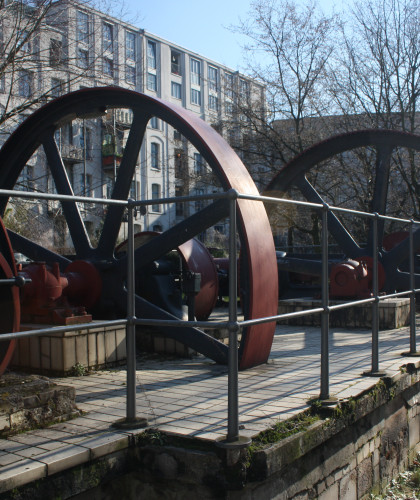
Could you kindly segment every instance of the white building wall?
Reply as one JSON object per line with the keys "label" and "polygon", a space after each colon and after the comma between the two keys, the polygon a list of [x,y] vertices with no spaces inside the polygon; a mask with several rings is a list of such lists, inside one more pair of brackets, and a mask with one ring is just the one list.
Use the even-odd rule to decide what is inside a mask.
{"label": "white building wall", "polygon": [[[69,2],[67,7],[60,15],[61,22],[54,26],[44,27],[39,36],[39,48],[47,54],[52,38],[61,40],[68,63],[56,68],[47,68],[44,63],[39,66],[37,78],[38,86],[46,89],[51,86],[51,77],[63,81],[63,91],[73,91],[85,87],[113,85],[145,93],[187,108],[210,123],[220,121],[224,116],[224,103],[223,84],[225,72],[235,74],[236,80],[240,76],[231,70],[168,41],[89,8],[84,4]],[[174,196],[176,187],[183,181],[175,178],[175,151],[183,146],[188,162],[188,167],[192,172],[195,149],[181,141],[175,141],[173,128],[159,120],[159,129],[147,127],[134,178],[136,185],[137,196],[146,199],[152,198],[154,186],[159,185],[162,197]],[[74,163],[69,167],[72,172],[74,192],[81,195],[82,187],[81,180],[84,175],[88,176],[91,195],[97,197],[107,196],[107,180],[113,176],[109,168],[103,168],[101,152],[103,133],[100,119],[86,120],[85,125],[90,131],[93,147],[85,163]],[[160,210],[150,208],[144,217],[139,215],[137,222],[144,231],[160,225],[163,231],[176,223],[175,205],[160,205]],[[76,40],[78,11],[87,13],[89,23],[89,39],[84,41]],[[78,53],[79,49],[88,50],[90,70],[80,79],[81,70],[78,66]],[[112,25],[113,43],[111,48],[105,49],[103,42],[103,23]],[[135,61],[127,57],[127,33],[135,34]],[[195,185],[192,176],[190,182],[190,192],[213,192],[215,188],[207,184]],[[156,50],[156,69],[148,66],[148,42],[154,43]],[[153,169],[151,162],[152,142],[159,145],[159,169]],[[217,89],[210,90],[208,80],[210,66],[217,72]],[[171,71],[172,53],[179,54],[179,74]],[[105,58],[112,60],[113,76],[104,75]],[[127,82],[127,66],[133,68],[136,83]],[[152,90],[148,84],[148,74],[156,76],[156,91]],[[217,99],[218,106],[216,110],[209,109],[209,95]],[[42,154],[35,163],[38,170],[46,168]],[[200,68],[199,81],[192,79],[192,68]],[[180,96],[173,96],[172,84],[180,85]],[[77,148],[80,144],[80,126],[79,132],[74,135],[73,142]],[[86,212],[86,220],[95,224],[95,214]],[[194,103],[192,97],[194,91],[199,92],[200,102]]]}

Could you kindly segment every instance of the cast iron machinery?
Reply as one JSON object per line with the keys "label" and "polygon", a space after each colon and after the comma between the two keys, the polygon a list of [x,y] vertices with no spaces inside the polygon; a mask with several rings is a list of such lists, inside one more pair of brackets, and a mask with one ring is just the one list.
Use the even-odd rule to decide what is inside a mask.
{"label": "cast iron machinery", "polygon": [[[364,130],[338,135],[312,146],[287,164],[272,180],[267,187],[264,195],[282,197],[291,190],[295,199],[299,197],[309,202],[323,204],[330,201],[311,183],[310,174],[318,167],[318,175],[322,175],[328,161],[331,168],[326,175],[333,176],[339,190],[344,194],[354,174],[351,155],[355,152],[369,151],[375,167],[370,166],[355,184],[355,189],[365,189],[368,199],[364,200],[365,211],[386,215],[392,215],[392,203],[402,203],[402,195],[398,192],[391,194],[390,185],[400,187],[403,183],[400,173],[393,168],[392,158],[396,153],[408,163],[410,157],[419,161],[418,153],[420,149],[420,137],[409,133],[383,130]],[[329,233],[337,248],[335,258],[330,259],[330,287],[331,295],[337,297],[367,297],[372,291],[373,222],[370,218],[363,232],[359,230],[366,219],[359,218],[357,223],[349,223],[341,214],[328,211],[328,225]],[[387,234],[385,222],[379,219],[378,224],[378,271],[379,291],[391,293],[397,290],[409,290],[409,276],[407,265],[410,250],[409,245],[408,232],[402,231]],[[315,252],[305,258],[278,252],[278,263],[280,275],[290,272],[313,276],[321,276],[321,261]],[[420,230],[417,225],[413,237],[415,250],[420,249]],[[415,279],[415,287],[420,288],[420,271],[417,265]],[[333,160],[341,155],[345,168],[340,170],[339,164]],[[346,208],[361,209],[354,205]]]}
{"label": "cast iron machinery", "polygon": [[[132,113],[132,120],[111,198],[127,201],[143,137],[150,119],[155,116],[178,130],[202,155],[225,191],[232,190],[258,196],[257,189],[243,164],[224,139],[196,115],[182,108],[152,97],[122,89],[104,87],[77,91],[56,99],[36,111],[20,125],[0,150],[0,189],[13,189],[27,162],[40,147],[43,151],[58,194],[72,196],[73,192],[55,136],[56,131],[65,123],[76,118],[84,119],[102,116],[112,109],[127,109]],[[68,278],[60,274],[89,276],[81,286],[76,276],[73,281],[83,288],[83,293],[91,299],[87,307],[94,318],[123,317],[126,313],[127,294],[125,285],[128,259],[124,254],[118,258],[115,253],[116,242],[124,216],[124,206],[108,206],[97,246],[92,245],[77,202],[67,201],[61,203],[63,212],[74,248],[71,258],[59,254],[34,241],[8,230],[13,250],[37,262],[44,262],[58,283]],[[237,200],[241,254],[241,289],[245,318],[256,318],[276,315],[277,310],[277,266],[273,241],[266,212],[261,202]],[[163,257],[174,249],[188,246],[191,239],[224,218],[229,217],[229,199],[218,199],[173,227],[149,240],[135,250],[136,270],[140,271]],[[240,367],[245,368],[266,362],[270,351],[275,323],[252,326],[243,331],[239,351]],[[218,362],[226,363],[228,347],[196,327],[163,327],[165,335],[178,340]],[[136,317],[177,320],[176,316],[137,293],[135,299]],[[11,253],[10,246],[6,241],[3,275],[16,275],[13,261],[6,256]],[[0,215],[4,215],[8,201],[7,197],[0,197]],[[3,365],[7,365],[12,347],[12,343],[3,355]],[[3,331],[12,330],[11,325],[2,325]],[[18,300],[13,318],[17,318]]]}

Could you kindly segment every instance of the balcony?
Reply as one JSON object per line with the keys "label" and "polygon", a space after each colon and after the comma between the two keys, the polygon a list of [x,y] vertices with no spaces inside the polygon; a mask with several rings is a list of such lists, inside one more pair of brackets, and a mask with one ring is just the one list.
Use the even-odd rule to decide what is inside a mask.
{"label": "balcony", "polygon": [[110,170],[114,168],[114,164],[117,168],[120,166],[123,154],[123,149],[118,147],[116,151],[114,144],[107,144],[102,146],[102,165],[105,170]]}
{"label": "balcony", "polygon": [[64,160],[70,163],[79,163],[84,161],[84,149],[70,144],[63,144],[61,147],[61,155],[63,159]]}
{"label": "balcony", "polygon": [[109,125],[115,121],[115,124],[123,128],[130,128],[133,120],[133,113],[131,109],[119,108],[113,110],[113,113],[108,113],[105,118],[104,121]]}

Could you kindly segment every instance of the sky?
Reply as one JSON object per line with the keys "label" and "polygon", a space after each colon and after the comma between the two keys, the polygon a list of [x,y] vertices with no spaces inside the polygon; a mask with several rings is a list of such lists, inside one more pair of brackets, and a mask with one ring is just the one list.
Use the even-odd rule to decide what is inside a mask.
{"label": "sky", "polygon": [[[121,3],[126,14],[124,18],[134,25],[173,43],[235,70],[245,70],[245,64],[243,52],[241,48],[246,42],[246,38],[229,30],[229,26],[234,26],[239,24],[240,19],[246,20],[251,9],[252,0],[212,0],[204,2],[199,0],[113,0]],[[317,0],[324,11],[331,11],[333,7],[341,4],[343,0]]]}
{"label": "sky", "polygon": [[244,65],[242,53],[240,46],[241,37],[228,30],[229,25],[237,25],[241,16],[245,20],[250,9],[251,0],[212,0],[204,2],[193,0],[123,0],[128,20],[137,26],[166,40],[234,69],[243,69]]}

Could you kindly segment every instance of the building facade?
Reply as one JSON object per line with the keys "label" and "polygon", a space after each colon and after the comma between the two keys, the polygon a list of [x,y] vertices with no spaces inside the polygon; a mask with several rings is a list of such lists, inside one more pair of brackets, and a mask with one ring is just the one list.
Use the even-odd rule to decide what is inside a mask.
{"label": "building facade", "polygon": [[[236,134],[240,134],[241,120],[236,105],[237,99],[264,101],[264,89],[254,81],[232,70],[202,56],[80,3],[64,1],[57,3],[49,10],[40,26],[21,42],[25,52],[25,58],[18,70],[11,74],[4,72],[1,85],[0,105],[7,99],[15,105],[33,99],[33,105],[17,115],[19,120],[4,122],[2,132],[3,141],[17,123],[44,101],[81,88],[103,86],[116,86],[141,92],[176,104],[190,110],[212,125],[229,140]],[[112,110],[102,117],[81,119],[76,118],[60,126],[56,133],[56,139],[74,194],[96,197],[110,197],[131,125],[132,111],[124,108]],[[154,116],[148,124],[140,152],[130,194],[133,199],[147,199],[211,193],[219,189],[201,154],[176,130]],[[203,208],[204,201],[168,204],[151,204],[145,214],[136,215],[136,230],[164,231],[192,213]],[[54,183],[48,171],[45,156],[40,149],[21,173],[17,188],[42,191],[54,191]],[[60,228],[63,224],[59,202],[37,203],[37,217],[52,226],[54,246],[68,252],[69,240]],[[93,240],[104,210],[88,205],[80,208],[86,227]],[[225,232],[223,221],[203,237],[211,239]],[[1,36],[3,40],[12,36],[7,22],[2,20]]]}

